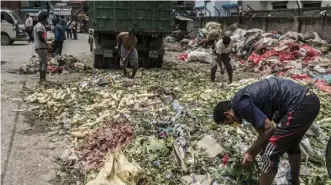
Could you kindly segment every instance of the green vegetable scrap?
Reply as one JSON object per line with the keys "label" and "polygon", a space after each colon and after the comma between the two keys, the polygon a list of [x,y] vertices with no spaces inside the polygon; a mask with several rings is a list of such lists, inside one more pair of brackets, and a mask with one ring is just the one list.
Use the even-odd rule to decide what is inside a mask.
{"label": "green vegetable scrap", "polygon": [[[126,117],[131,122],[134,129],[135,139],[125,147],[124,154],[130,160],[135,161],[142,167],[149,178],[149,184],[162,185],[183,184],[182,177],[193,173],[197,175],[209,175],[222,184],[243,184],[258,180],[259,170],[256,162],[251,168],[245,169],[241,166],[241,155],[252,143],[258,135],[249,124],[234,128],[226,126],[220,127],[214,124],[211,116],[213,107],[220,101],[229,99],[241,88],[258,80],[259,79],[247,79],[235,82],[230,85],[210,83],[207,73],[195,70],[165,69],[150,69],[148,70],[140,70],[135,81],[128,81],[122,78],[119,72],[101,72],[96,76],[89,77],[79,82],[71,82],[49,89],[33,89],[31,94],[25,98],[25,102],[37,104],[40,108],[34,111],[41,119],[50,120],[58,124],[68,125],[74,143],[84,137],[110,120],[121,115]],[[331,132],[330,128],[331,98],[313,86],[309,86],[321,99],[321,111],[316,122],[323,134],[307,136],[313,150],[307,151],[324,151],[327,137]],[[229,161],[223,169],[220,157],[210,158],[204,151],[197,149],[197,143],[205,135],[210,135],[222,146],[229,157]],[[310,173],[302,178],[303,184],[312,185],[327,184],[326,172],[324,163],[315,164],[309,157],[307,161],[303,160],[303,164],[308,166]],[[183,165],[178,161],[174,153],[174,142],[178,142],[179,134],[185,141],[178,150],[183,159],[186,170],[181,169]],[[177,99],[183,109],[180,115],[174,109],[171,104],[173,99]],[[175,125],[182,125],[179,130],[175,130]],[[69,123],[62,120],[70,120]]]}

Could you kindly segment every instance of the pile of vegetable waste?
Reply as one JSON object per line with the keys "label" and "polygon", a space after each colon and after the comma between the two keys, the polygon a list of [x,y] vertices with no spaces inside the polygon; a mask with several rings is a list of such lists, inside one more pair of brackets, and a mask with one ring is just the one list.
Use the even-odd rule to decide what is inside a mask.
{"label": "pile of vegetable waste", "polygon": [[[67,55],[65,54],[63,55],[57,55],[53,57],[52,56],[48,56],[47,60],[48,64],[48,69],[47,69],[49,73],[61,73],[65,71],[73,71],[77,72],[82,71],[86,71],[92,69],[86,63],[88,62],[87,61],[79,59],[71,55]],[[29,60],[20,67],[19,72],[21,74],[35,74],[39,72],[39,64],[40,60],[38,56],[37,55],[33,55]]]}
{"label": "pile of vegetable waste", "polygon": [[[124,142],[129,142],[123,150],[125,155],[129,160],[134,161],[142,167],[149,178],[148,184],[185,184],[182,177],[194,174],[207,176],[218,184],[252,184],[256,182],[259,176],[258,159],[251,168],[243,169],[241,165],[241,155],[252,143],[256,139],[257,134],[249,123],[236,128],[225,126],[217,126],[212,119],[212,110],[219,101],[229,99],[241,88],[258,80],[259,79],[246,79],[235,82],[230,85],[210,82],[208,73],[195,70],[165,69],[139,70],[136,81],[128,80],[122,77],[119,71],[101,72],[77,82],[68,82],[50,89],[31,89],[25,101],[39,108],[32,111],[38,115],[39,119],[49,120],[49,124],[58,124],[70,130],[72,141],[78,151],[79,147],[88,148],[107,139],[107,135],[103,130],[110,132],[120,128],[107,125],[117,117],[123,116],[132,123],[133,131]],[[331,98],[309,84],[305,84],[319,96],[321,101],[321,110],[314,126],[315,130],[310,132],[307,138],[309,142],[304,144],[306,154],[303,158],[302,165],[309,169],[308,173],[301,176],[302,184],[325,185],[331,182],[326,178],[327,174],[324,159],[316,161],[325,150],[327,137],[330,133]],[[224,151],[215,157],[210,157],[205,150],[198,148],[197,143],[206,135],[211,135],[224,150]],[[115,147],[102,143],[97,148],[96,152],[104,152],[99,155],[98,161]],[[85,152],[84,157],[80,157],[80,161],[94,160],[95,152]],[[97,174],[100,166],[96,166],[90,173]],[[129,141],[134,135],[133,140]],[[99,134],[103,136],[95,136]]]}

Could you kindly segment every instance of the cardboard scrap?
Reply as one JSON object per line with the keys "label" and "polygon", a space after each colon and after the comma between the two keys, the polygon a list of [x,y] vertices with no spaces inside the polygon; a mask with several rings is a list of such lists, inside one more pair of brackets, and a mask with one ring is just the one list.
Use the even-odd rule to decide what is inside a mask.
{"label": "cardboard scrap", "polygon": [[207,135],[201,139],[197,144],[199,148],[205,149],[209,156],[209,157],[213,158],[220,154],[224,152],[224,149],[218,144],[216,140],[211,137],[210,135]]}
{"label": "cardboard scrap", "polygon": [[197,182],[194,182],[193,183],[193,179],[191,175],[186,175],[188,176],[182,176],[182,182],[183,180],[184,184],[189,185],[193,185],[195,183],[195,184],[204,185],[210,185],[212,182],[212,180],[210,176],[206,175],[195,175],[195,178]]}

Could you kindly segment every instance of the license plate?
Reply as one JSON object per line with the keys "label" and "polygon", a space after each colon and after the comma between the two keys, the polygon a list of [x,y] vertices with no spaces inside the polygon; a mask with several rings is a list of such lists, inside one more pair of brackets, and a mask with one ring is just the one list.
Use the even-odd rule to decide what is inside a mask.
{"label": "license plate", "polygon": [[158,52],[156,51],[150,51],[149,54],[149,58],[158,58]]}
{"label": "license plate", "polygon": [[111,50],[104,50],[103,53],[104,57],[111,58],[113,58],[113,51]]}

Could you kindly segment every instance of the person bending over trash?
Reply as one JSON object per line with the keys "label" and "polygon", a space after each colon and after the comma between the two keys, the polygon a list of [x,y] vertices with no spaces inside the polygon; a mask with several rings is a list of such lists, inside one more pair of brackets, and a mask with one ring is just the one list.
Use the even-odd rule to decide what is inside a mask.
{"label": "person bending over trash", "polygon": [[121,58],[120,63],[122,68],[123,66],[123,70],[124,76],[127,76],[127,73],[126,68],[129,60],[130,62],[130,63],[133,68],[132,72],[132,76],[130,76],[130,78],[134,78],[136,73],[138,69],[138,53],[136,49],[137,41],[138,41],[134,31],[133,30],[129,32],[121,32],[117,37],[117,46],[114,48],[117,49],[121,46],[120,51],[120,56]]}
{"label": "person bending over trash", "polygon": [[[214,109],[213,116],[214,120],[217,124],[221,123],[231,125],[240,123],[244,120],[251,123],[259,135],[257,139],[254,143],[242,156],[242,164],[248,167],[257,154],[261,154],[263,164],[261,169],[262,173],[259,184],[262,185],[271,185],[278,170],[278,166],[280,157],[287,152],[290,165],[292,179],[287,179],[294,185],[300,185],[299,179],[301,155],[300,143],[307,130],[310,127],[320,111],[320,102],[318,97],[311,91],[305,87],[290,80],[272,77],[249,85],[237,92],[231,101],[225,101],[218,103]],[[271,121],[272,119],[276,124],[276,129]]]}
{"label": "person bending over trash", "polygon": [[221,70],[221,74],[223,77],[224,72],[223,70],[222,63],[223,63],[227,71],[229,79],[229,83],[232,83],[232,78],[233,70],[230,61],[231,61],[230,54],[231,51],[233,46],[233,40],[228,36],[224,36],[222,40],[221,38],[216,44],[216,51],[217,57],[216,61],[213,61],[211,69],[211,81],[214,82],[215,80],[217,68],[217,64],[220,66]]}

